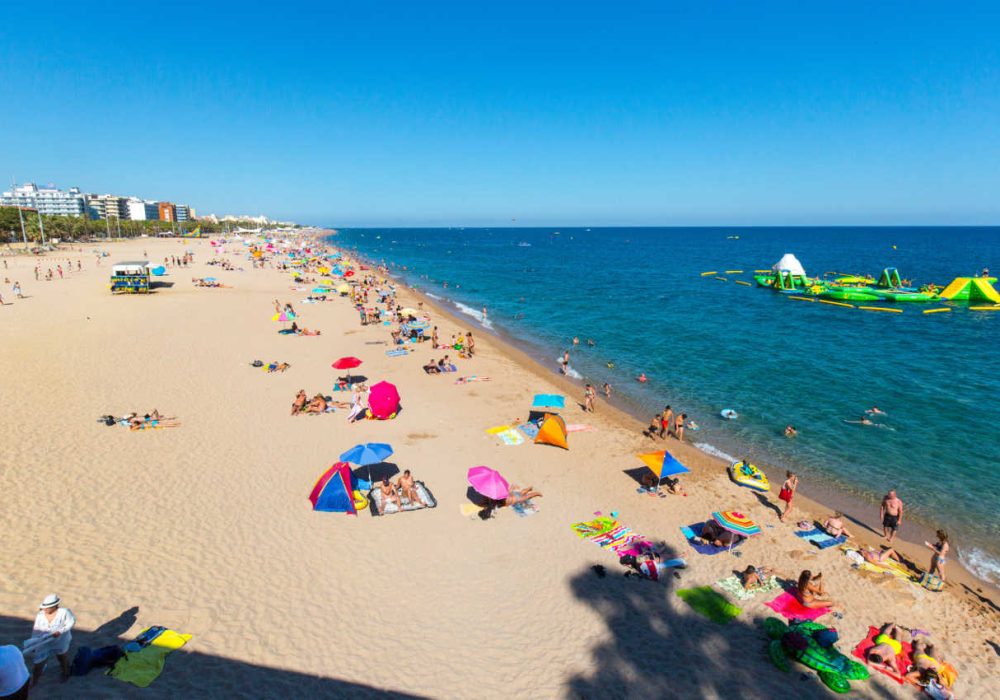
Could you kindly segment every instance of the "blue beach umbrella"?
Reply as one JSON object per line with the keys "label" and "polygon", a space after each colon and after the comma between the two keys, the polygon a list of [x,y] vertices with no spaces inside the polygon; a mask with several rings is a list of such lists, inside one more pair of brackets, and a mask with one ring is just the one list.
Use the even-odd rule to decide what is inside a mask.
{"label": "blue beach umbrella", "polygon": [[641,454],[637,456],[649,467],[659,480],[667,477],[689,472],[689,469],[682,464],[667,451],[663,450],[655,452]]}
{"label": "blue beach umbrella", "polygon": [[371,482],[371,465],[382,463],[387,458],[393,454],[393,450],[390,445],[382,443],[368,443],[366,444],[359,444],[340,455],[340,460],[362,466],[368,466],[368,481]]}
{"label": "blue beach umbrella", "polygon": [[561,409],[565,407],[565,399],[563,396],[554,394],[539,394],[534,397],[532,408],[559,408]]}

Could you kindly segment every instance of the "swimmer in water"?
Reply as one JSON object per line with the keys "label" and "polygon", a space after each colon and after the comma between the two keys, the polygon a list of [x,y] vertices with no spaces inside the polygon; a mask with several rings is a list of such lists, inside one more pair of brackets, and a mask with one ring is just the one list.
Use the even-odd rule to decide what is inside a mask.
{"label": "swimmer in water", "polygon": [[606,364],[606,365],[609,369],[613,369],[615,368],[615,364],[614,361],[608,361]]}
{"label": "swimmer in water", "polygon": [[797,436],[797,431],[794,426],[788,424],[783,432],[786,437],[793,437]]}
{"label": "swimmer in water", "polygon": [[876,406],[874,406],[866,411],[867,414],[878,415],[888,415]]}
{"label": "swimmer in water", "polygon": [[588,346],[593,347],[595,346],[595,342],[592,339],[588,338],[586,342]]}
{"label": "swimmer in water", "polygon": [[640,375],[636,378],[638,382],[642,383],[646,383],[648,380],[645,374],[644,373],[640,373]]}
{"label": "swimmer in water", "polygon": [[580,341],[579,342],[579,338],[576,336],[574,336],[572,340],[572,344],[575,346],[578,346]]}
{"label": "swimmer in water", "polygon": [[862,414],[860,421],[859,421],[861,425],[874,425],[874,423],[868,418],[867,414],[863,415]]}

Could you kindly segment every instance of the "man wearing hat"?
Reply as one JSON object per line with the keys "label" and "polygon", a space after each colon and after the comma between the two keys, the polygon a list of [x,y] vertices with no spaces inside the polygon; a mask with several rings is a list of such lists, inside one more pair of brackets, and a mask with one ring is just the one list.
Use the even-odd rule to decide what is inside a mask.
{"label": "man wearing hat", "polygon": [[63,681],[68,680],[70,673],[68,652],[72,637],[71,631],[76,621],[75,617],[69,609],[60,606],[60,598],[55,594],[50,594],[40,603],[31,638],[24,643],[24,655],[33,655],[32,685],[36,684],[44,669],[45,663],[49,657],[55,655],[61,667]]}

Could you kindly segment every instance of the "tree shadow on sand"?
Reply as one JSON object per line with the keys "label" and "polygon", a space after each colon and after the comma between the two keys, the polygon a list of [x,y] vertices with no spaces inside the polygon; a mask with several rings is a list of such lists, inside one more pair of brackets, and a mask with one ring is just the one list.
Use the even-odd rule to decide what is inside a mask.
{"label": "tree shadow on sand", "polygon": [[[830,698],[836,696],[823,685],[815,672],[793,661],[790,672],[782,672],[773,665],[766,653],[768,640],[762,626],[764,615],[744,612],[727,624],[717,624],[698,614],[675,594],[679,588],[694,588],[712,583],[691,570],[680,570],[680,579],[668,574],[657,582],[624,575],[622,567],[609,558],[605,558],[606,576],[597,576],[591,568],[584,568],[569,581],[574,595],[603,617],[610,638],[593,646],[584,670],[569,679],[566,695],[573,698]],[[894,697],[890,691],[871,681],[852,682],[852,697]],[[837,648],[848,655],[850,641],[842,638]],[[662,557],[668,559],[678,555],[667,550]],[[745,608],[749,604],[731,601]]]}
{"label": "tree shadow on sand", "polygon": [[[186,646],[168,656],[161,675],[147,688],[142,689],[108,676],[99,668],[84,676],[74,676],[66,683],[60,683],[57,665],[54,661],[49,664],[38,685],[30,694],[30,698],[102,699],[111,698],[176,699],[181,698],[308,698],[315,700],[322,698],[371,698],[414,699],[422,696],[342,680],[263,666],[232,659],[198,653],[196,637]],[[126,642],[137,636],[142,628],[133,626],[139,608],[133,607],[90,631],[78,625],[74,628],[70,656],[71,660],[81,646],[94,648]],[[0,644],[17,644],[30,636],[34,619],[0,616]],[[316,649],[317,659],[329,654],[337,654],[336,650]]]}

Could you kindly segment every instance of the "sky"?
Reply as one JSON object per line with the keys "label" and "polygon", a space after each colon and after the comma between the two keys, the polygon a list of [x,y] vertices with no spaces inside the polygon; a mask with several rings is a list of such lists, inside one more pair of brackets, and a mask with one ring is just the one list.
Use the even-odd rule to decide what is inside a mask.
{"label": "sky", "polygon": [[1000,2],[743,1],[607,0],[603,2],[373,0],[285,3],[5,2],[0,23],[0,182],[27,181],[188,203],[201,214],[248,213],[331,226],[1000,224]]}

